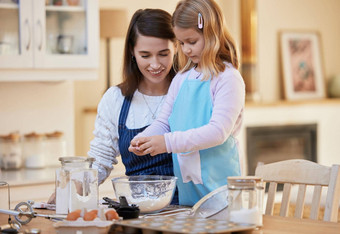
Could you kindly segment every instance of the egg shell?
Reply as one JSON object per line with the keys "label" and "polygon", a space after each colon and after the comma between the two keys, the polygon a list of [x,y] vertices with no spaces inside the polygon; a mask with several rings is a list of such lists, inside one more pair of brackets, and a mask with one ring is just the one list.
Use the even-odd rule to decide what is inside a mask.
{"label": "egg shell", "polygon": [[105,214],[106,220],[111,221],[115,219],[116,220],[120,219],[119,218],[118,213],[114,210],[107,210]]}
{"label": "egg shell", "polygon": [[80,216],[81,210],[76,210],[72,212],[71,212],[68,214],[67,215],[66,220],[73,221],[77,220]]}
{"label": "egg shell", "polygon": [[97,216],[98,210],[92,210],[90,211],[86,213],[85,213],[83,217],[84,221],[90,221],[94,220]]}

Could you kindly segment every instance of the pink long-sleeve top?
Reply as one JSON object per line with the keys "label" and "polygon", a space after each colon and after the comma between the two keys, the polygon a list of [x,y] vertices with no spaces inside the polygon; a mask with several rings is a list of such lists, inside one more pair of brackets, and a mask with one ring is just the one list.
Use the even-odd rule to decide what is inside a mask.
{"label": "pink long-sleeve top", "polygon": [[186,131],[179,131],[171,132],[168,120],[178,93],[183,82],[189,74],[188,79],[195,79],[201,75],[193,68],[189,71],[177,74],[170,85],[168,93],[160,114],[156,120],[138,136],[143,136],[164,135],[168,153],[177,153],[201,150],[216,146],[221,144],[231,136],[235,138],[238,134],[242,124],[245,99],[245,85],[242,77],[238,70],[234,68],[231,64],[227,64],[225,71],[220,73],[211,80],[210,90],[213,106],[213,111],[209,123],[198,128],[190,129]]}

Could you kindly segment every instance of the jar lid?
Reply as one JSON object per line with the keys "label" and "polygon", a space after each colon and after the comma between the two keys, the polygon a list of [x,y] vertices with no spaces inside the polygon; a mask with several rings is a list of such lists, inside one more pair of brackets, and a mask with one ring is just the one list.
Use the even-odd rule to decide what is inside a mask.
{"label": "jar lid", "polygon": [[74,163],[87,162],[91,163],[95,161],[95,158],[90,157],[78,156],[73,156],[75,157],[69,156],[71,157],[61,157],[60,156],[59,161],[61,161],[61,163]]}
{"label": "jar lid", "polygon": [[0,136],[0,139],[6,141],[11,141],[15,142],[19,141],[20,137],[20,134],[18,132],[14,132],[7,135],[4,135]]}
{"label": "jar lid", "polygon": [[235,189],[243,188],[247,189],[256,188],[262,188],[262,186],[259,186],[256,184],[263,181],[261,177],[251,176],[232,176],[227,178],[228,184],[231,189],[234,187],[235,187]]}
{"label": "jar lid", "polygon": [[56,131],[51,133],[46,133],[46,137],[51,138],[59,138],[63,136],[64,134],[64,133],[60,131]]}
{"label": "jar lid", "polygon": [[253,176],[230,176],[226,179],[229,181],[234,182],[232,181],[239,182],[250,182],[255,181],[256,183],[258,182],[262,182],[262,178],[261,177]]}
{"label": "jar lid", "polygon": [[32,133],[25,134],[24,137],[30,139],[39,139],[43,137],[45,135],[43,134],[38,134],[35,132],[30,132]]}

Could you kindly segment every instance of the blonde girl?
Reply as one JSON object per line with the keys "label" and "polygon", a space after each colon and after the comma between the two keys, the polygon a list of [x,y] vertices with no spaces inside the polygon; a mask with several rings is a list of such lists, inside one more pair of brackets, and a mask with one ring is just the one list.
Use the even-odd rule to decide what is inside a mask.
{"label": "blonde girl", "polygon": [[183,0],[178,3],[172,18],[172,23],[177,40],[179,65],[180,70],[171,83],[165,103],[159,116],[155,122],[132,140],[129,150],[138,155],[148,154],[153,155],[166,152],[173,153],[174,174],[178,177],[179,205],[193,205],[200,199],[208,193],[227,183],[227,177],[240,175],[239,149],[236,137],[240,130],[242,122],[245,97],[245,87],[244,82],[238,70],[238,59],[236,51],[236,45],[226,27],[224,17],[220,8],[213,0]]}

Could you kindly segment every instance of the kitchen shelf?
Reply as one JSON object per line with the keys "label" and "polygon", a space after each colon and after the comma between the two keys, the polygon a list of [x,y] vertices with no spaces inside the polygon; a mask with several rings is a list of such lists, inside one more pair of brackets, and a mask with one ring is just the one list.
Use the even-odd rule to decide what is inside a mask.
{"label": "kitchen shelf", "polygon": [[18,9],[19,8],[17,4],[4,3],[0,3],[0,9]]}
{"label": "kitchen shelf", "polygon": [[81,6],[46,6],[46,11],[63,12],[84,12],[85,10],[85,8]]}
{"label": "kitchen shelf", "polygon": [[284,106],[296,106],[301,105],[299,106],[306,105],[340,105],[340,98],[325,98],[325,99],[305,100],[293,101],[281,100],[270,102],[259,102],[247,101],[246,103],[246,107],[252,107],[250,108],[257,107],[265,107]]}

